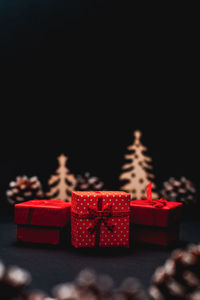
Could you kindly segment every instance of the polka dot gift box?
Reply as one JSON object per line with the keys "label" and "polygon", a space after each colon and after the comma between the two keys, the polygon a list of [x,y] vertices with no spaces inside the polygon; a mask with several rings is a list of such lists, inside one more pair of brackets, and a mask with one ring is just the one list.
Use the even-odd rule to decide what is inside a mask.
{"label": "polka dot gift box", "polygon": [[78,248],[81,247],[113,247],[117,246],[122,247],[129,247],[129,234],[130,212],[130,196],[128,193],[115,191],[111,191],[97,192],[99,191],[88,192],[77,191],[72,193],[71,206],[71,237],[72,245]]}

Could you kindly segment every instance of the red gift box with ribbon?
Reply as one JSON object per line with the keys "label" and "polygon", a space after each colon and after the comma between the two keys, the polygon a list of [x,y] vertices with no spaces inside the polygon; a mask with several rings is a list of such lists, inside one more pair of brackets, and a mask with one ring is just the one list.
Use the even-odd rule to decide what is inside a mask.
{"label": "red gift box with ribbon", "polygon": [[179,225],[181,218],[182,203],[174,202],[170,202],[162,198],[160,199],[152,200],[152,192],[151,188],[153,183],[150,183],[147,187],[147,199],[143,200],[135,200],[131,201],[131,223],[135,224],[133,225],[134,230],[133,235],[135,234],[135,241],[144,242],[162,245],[167,245],[177,240],[179,231]]}
{"label": "red gift box with ribbon", "polygon": [[15,224],[17,224],[17,237],[20,241],[27,242],[39,243],[58,244],[60,243],[62,231],[64,231],[70,219],[70,213],[71,203],[67,203],[61,200],[32,200],[26,202],[15,205]]}
{"label": "red gift box with ribbon", "polygon": [[152,200],[151,186],[151,182],[147,187],[147,199],[145,200],[135,200],[131,201],[131,222],[135,224],[137,224],[151,226],[167,227],[179,222],[181,218],[181,213],[182,203],[176,202],[170,202],[166,200],[161,198],[161,199]]}
{"label": "red gift box with ribbon", "polygon": [[109,191],[101,192],[96,191],[88,192],[76,191],[78,192],[72,192],[71,207],[71,241],[73,246],[77,247],[109,247],[120,246],[129,247],[129,234],[130,212],[130,194],[123,192],[113,192]]}

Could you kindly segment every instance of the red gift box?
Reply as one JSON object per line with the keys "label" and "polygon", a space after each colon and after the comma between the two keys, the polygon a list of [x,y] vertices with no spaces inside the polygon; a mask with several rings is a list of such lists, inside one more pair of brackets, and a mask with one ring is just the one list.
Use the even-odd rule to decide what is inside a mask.
{"label": "red gift box", "polygon": [[130,195],[124,192],[113,192],[109,191],[101,192],[86,192],[78,191],[76,192],[72,192],[71,209],[71,237],[72,245],[76,247],[105,247],[122,246],[129,247],[129,234],[130,212]]}
{"label": "red gift box", "polygon": [[175,224],[179,222],[181,218],[181,213],[182,203],[176,202],[170,202],[162,198],[160,199],[152,200],[151,186],[151,182],[147,187],[147,199],[145,200],[135,200],[131,201],[131,222],[135,224],[145,225],[152,226],[167,227]]}
{"label": "red gift box", "polygon": [[17,231],[17,238],[24,242],[44,243],[53,244],[59,244],[61,238],[61,234],[62,230],[66,227],[70,217],[70,211],[71,203],[68,203],[61,200],[33,200],[26,202],[15,205],[15,222],[18,226]]}
{"label": "red gift box", "polygon": [[133,235],[135,235],[135,241],[140,242],[145,242],[155,244],[163,245],[167,245],[173,242],[178,239],[179,233],[179,224],[181,216],[182,203],[174,202],[170,202],[164,199],[160,199],[152,200],[151,183],[147,187],[147,200],[135,200],[131,201],[131,223],[133,223]]}
{"label": "red gift box", "polygon": [[135,224],[137,224],[151,226],[167,227],[179,222],[181,218],[181,208],[182,204],[177,202],[169,202],[165,200],[159,199],[161,200],[152,200],[154,201],[150,202],[147,200],[133,200],[130,205],[131,207],[131,222]]}

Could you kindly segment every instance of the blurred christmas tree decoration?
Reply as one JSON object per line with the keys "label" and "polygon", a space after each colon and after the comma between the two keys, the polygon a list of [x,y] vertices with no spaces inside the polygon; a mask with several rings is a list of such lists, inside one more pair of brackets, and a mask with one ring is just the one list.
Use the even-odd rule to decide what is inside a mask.
{"label": "blurred christmas tree decoration", "polygon": [[[152,167],[150,164],[152,161],[152,159],[144,154],[148,149],[141,143],[141,139],[142,133],[137,130],[134,134],[135,139],[133,144],[127,148],[130,153],[125,155],[125,159],[129,161],[123,165],[122,169],[122,173],[119,178],[123,185],[122,184],[121,190],[125,191],[131,194],[132,199],[145,199],[146,195],[146,187],[152,180],[155,176],[151,173]],[[154,199],[158,198],[158,194],[153,191],[152,196],[153,200]],[[154,190],[156,187],[154,183],[153,182],[152,187]]]}
{"label": "blurred christmas tree decoration", "polygon": [[86,172],[83,176],[79,175],[78,175],[76,179],[77,179],[76,184],[75,190],[80,191],[99,191],[103,189],[104,184],[98,177],[92,176],[91,176],[89,172]]}
{"label": "blurred christmas tree decoration", "polygon": [[18,176],[15,181],[10,182],[9,187],[10,185],[10,188],[6,193],[9,203],[14,204],[31,200],[36,199],[40,199],[43,197],[43,193],[42,186],[37,176],[36,176],[29,178],[26,176],[21,176],[23,177]]}
{"label": "blurred christmas tree decoration", "polygon": [[196,190],[192,182],[187,179],[184,177],[182,177],[178,180],[172,177],[169,180],[163,183],[163,187],[161,191],[161,195],[168,201],[181,202],[184,204],[195,204],[197,199],[197,195]]}
{"label": "blurred christmas tree decoration", "polygon": [[48,197],[53,200],[58,200],[71,201],[71,191],[74,190],[76,184],[76,180],[73,174],[71,174],[69,170],[66,166],[66,165],[68,158],[63,154],[61,154],[58,158],[57,157],[59,166],[57,170],[56,169],[56,174],[51,176],[48,182],[50,186],[50,191],[46,193],[47,197]]}
{"label": "blurred christmas tree decoration", "polygon": [[168,299],[176,300],[196,300],[200,299],[200,245],[191,245],[185,250],[176,250],[172,253],[171,257],[167,260],[163,266],[158,268],[155,272],[152,279],[152,284],[150,288],[150,294],[153,300],[170,300]]}

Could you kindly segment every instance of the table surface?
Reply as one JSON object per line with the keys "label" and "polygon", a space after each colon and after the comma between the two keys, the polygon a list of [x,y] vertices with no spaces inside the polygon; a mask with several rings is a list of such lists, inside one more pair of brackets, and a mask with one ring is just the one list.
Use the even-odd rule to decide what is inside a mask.
{"label": "table surface", "polygon": [[[31,288],[36,289],[41,289],[51,295],[52,289],[56,284],[71,281],[72,281],[81,269],[88,268],[111,275],[115,281],[115,285],[119,285],[122,280],[126,277],[131,276],[139,279],[146,290],[148,290],[151,277],[155,269],[164,263],[174,248],[166,248],[150,245],[138,245],[128,249],[108,248],[110,249],[75,249],[70,246],[62,246],[57,247],[44,245],[22,244],[16,241],[16,226],[12,221],[5,218],[0,218],[0,257],[6,265],[15,264],[28,270],[32,274],[32,278]],[[181,225],[180,237],[181,241],[177,247],[184,247],[190,243],[200,243],[200,220],[194,221],[184,221]]]}

